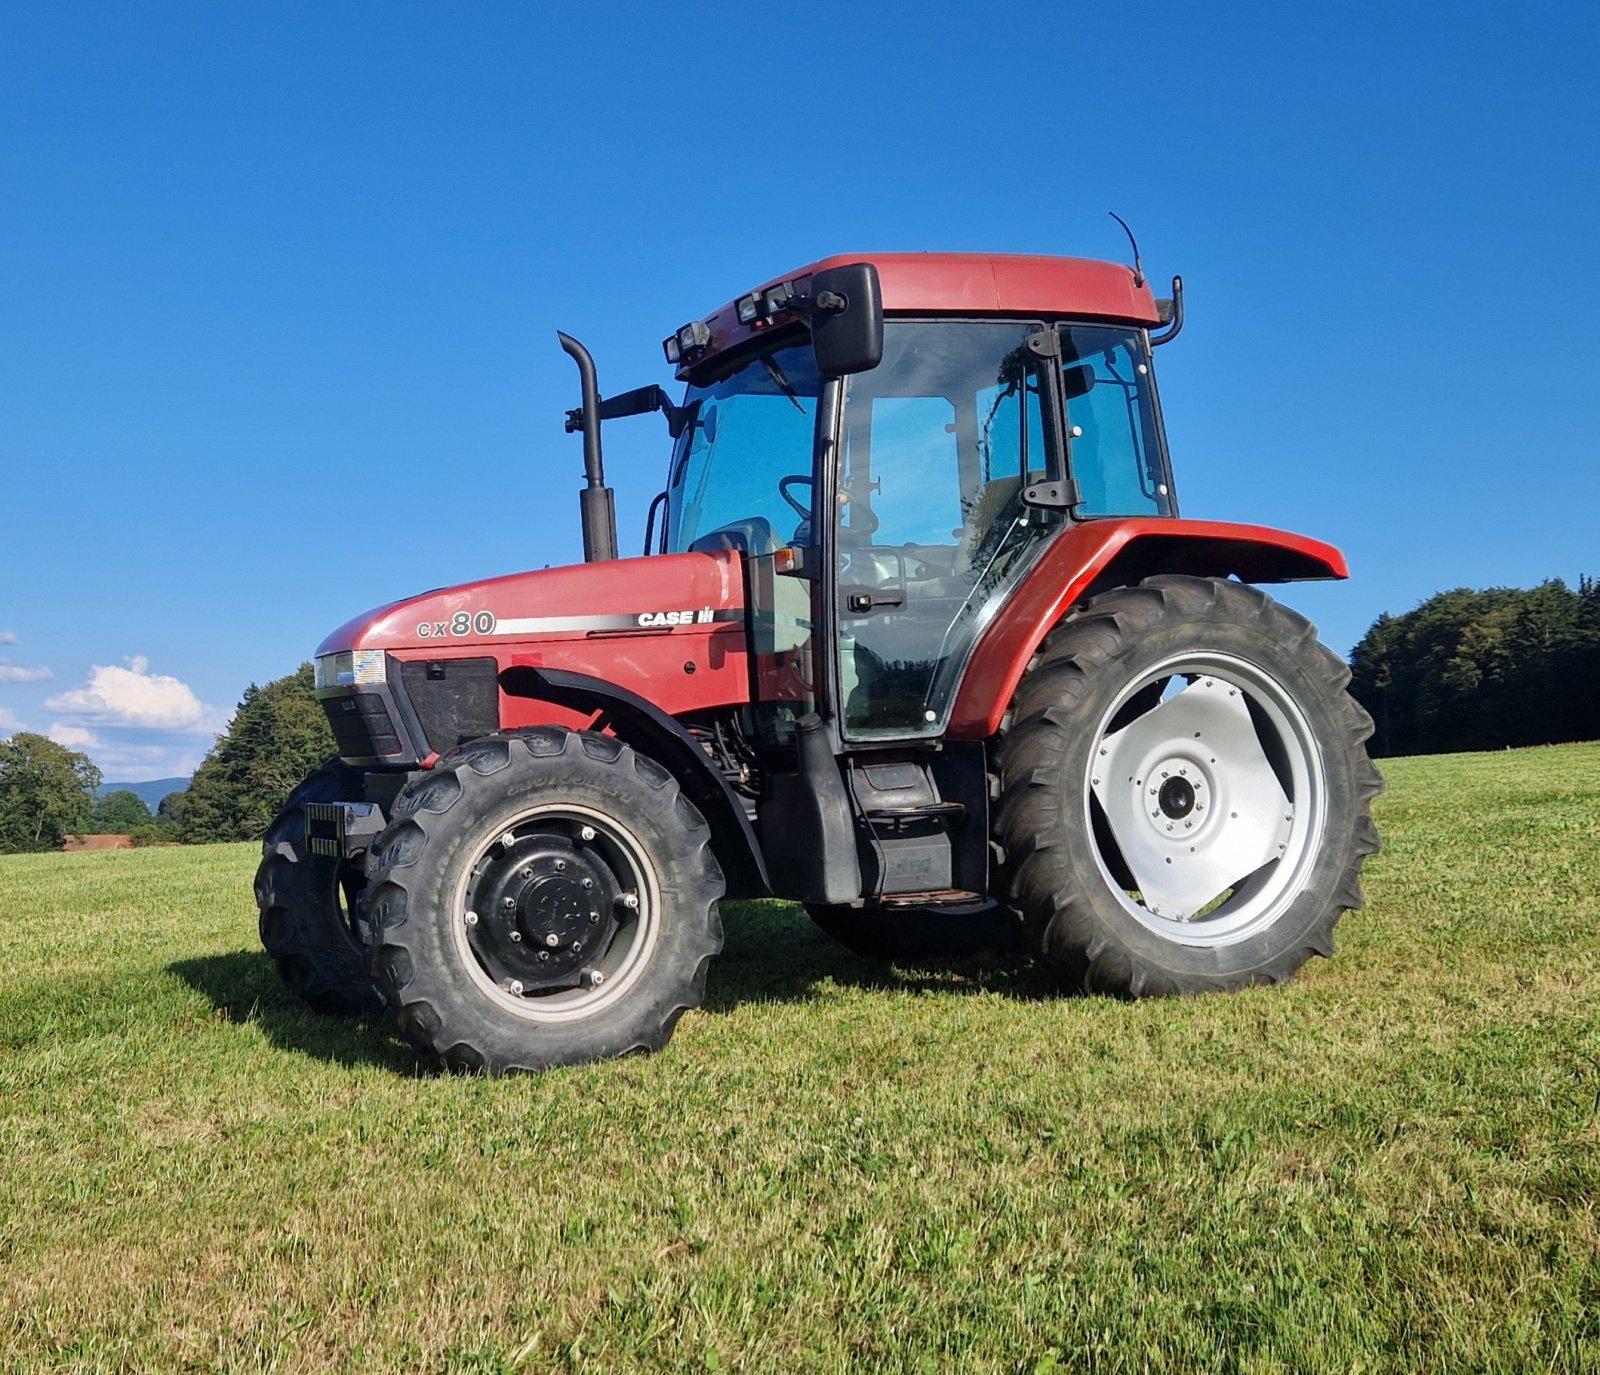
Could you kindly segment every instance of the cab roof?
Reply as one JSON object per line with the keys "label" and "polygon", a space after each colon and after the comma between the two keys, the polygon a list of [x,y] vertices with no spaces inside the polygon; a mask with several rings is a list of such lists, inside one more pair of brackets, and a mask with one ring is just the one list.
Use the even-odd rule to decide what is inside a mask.
{"label": "cab roof", "polygon": [[[829,256],[752,287],[756,292],[789,281],[799,293],[806,294],[811,276],[821,270],[862,262],[873,263],[879,275],[883,307],[886,314],[1010,315],[1104,319],[1151,327],[1161,323],[1148,281],[1136,286],[1134,269],[1122,264],[1073,257],[959,253],[860,253]],[[678,368],[680,378],[727,349],[793,319],[787,315],[749,325],[739,323],[734,301],[705,318],[712,334],[708,349],[691,366]]]}

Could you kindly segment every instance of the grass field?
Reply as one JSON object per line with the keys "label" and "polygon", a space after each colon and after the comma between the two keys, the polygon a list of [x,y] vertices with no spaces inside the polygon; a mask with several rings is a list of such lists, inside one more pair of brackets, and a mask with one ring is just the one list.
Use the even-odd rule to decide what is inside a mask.
{"label": "grass field", "polygon": [[1341,950],[1287,987],[1222,998],[1134,1004],[1058,996],[1020,961],[881,968],[846,955],[786,905],[730,905],[706,1009],[685,1017],[665,1054],[507,1082],[431,1076],[386,1030],[301,1013],[255,944],[250,846],[0,858],[0,1371],[1286,1371],[1600,1371],[1600,745],[1392,762],[1378,816],[1387,848],[1368,865],[1369,906],[1340,925]]}

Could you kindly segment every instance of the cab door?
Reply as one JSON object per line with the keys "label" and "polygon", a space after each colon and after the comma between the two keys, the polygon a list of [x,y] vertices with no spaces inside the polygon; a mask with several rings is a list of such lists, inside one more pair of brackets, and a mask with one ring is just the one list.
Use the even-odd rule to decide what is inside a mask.
{"label": "cab door", "polygon": [[848,742],[939,736],[977,635],[1065,517],[1063,511],[1028,508],[1021,497],[1025,488],[1062,472],[1054,337],[1040,322],[889,321],[880,366],[846,380],[833,541],[833,612],[838,629],[836,665],[842,734]]}

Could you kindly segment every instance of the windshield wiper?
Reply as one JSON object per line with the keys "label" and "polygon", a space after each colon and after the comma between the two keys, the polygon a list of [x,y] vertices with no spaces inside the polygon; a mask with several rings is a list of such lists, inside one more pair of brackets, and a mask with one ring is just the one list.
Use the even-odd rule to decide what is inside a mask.
{"label": "windshield wiper", "polygon": [[798,397],[792,385],[777,363],[768,355],[762,354],[759,359],[769,376],[802,415],[808,414]]}

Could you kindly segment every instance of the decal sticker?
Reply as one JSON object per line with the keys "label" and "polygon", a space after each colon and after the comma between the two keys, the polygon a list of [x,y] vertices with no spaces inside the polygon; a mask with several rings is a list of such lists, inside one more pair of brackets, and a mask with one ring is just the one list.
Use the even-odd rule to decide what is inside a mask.
{"label": "decal sticker", "polygon": [[675,610],[640,613],[637,617],[637,624],[641,627],[651,628],[710,623],[714,615],[713,608],[708,606],[698,610]]}
{"label": "decal sticker", "polygon": [[496,622],[495,616],[487,610],[481,610],[475,613],[457,612],[447,620],[418,623],[416,634],[421,639],[437,639],[466,636],[470,634],[487,635],[494,633]]}

